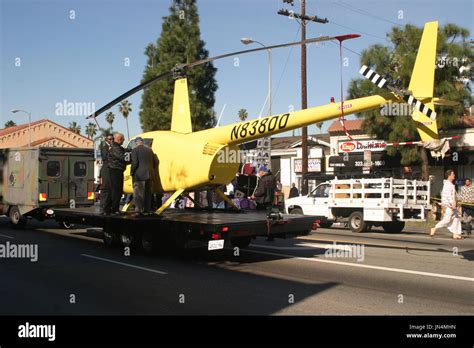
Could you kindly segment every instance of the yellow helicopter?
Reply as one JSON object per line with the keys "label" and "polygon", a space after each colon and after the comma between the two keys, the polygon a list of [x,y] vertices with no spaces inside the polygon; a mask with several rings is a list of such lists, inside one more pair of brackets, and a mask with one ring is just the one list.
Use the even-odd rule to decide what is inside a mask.
{"label": "yellow helicopter", "polygon": [[[221,161],[218,156],[224,151],[238,151],[238,145],[256,139],[273,135],[334,118],[340,117],[342,112],[346,115],[378,108],[389,102],[406,102],[414,107],[412,116],[422,141],[438,139],[438,133],[434,103],[442,103],[439,98],[433,98],[438,22],[434,21],[425,24],[423,33],[412,74],[408,92],[395,89],[388,84],[387,80],[364,65],[359,72],[385,91],[380,94],[339,102],[332,102],[328,104],[307,109],[279,114],[257,119],[194,132],[192,128],[187,81],[185,72],[195,66],[231,56],[258,51],[323,41],[351,39],[360,35],[351,35],[313,38],[302,41],[236,52],[209,58],[192,63],[179,65],[172,70],[159,75],[133,88],[104,106],[87,118],[94,118],[125,98],[145,88],[156,81],[171,77],[175,78],[171,126],[170,131],[152,131],[138,135],[147,142],[159,159],[157,173],[158,191],[172,194],[155,213],[160,215],[181,194],[198,190],[213,189],[224,199],[233,205],[217,187],[230,183],[239,168],[239,161]],[[133,192],[129,165],[125,173],[124,192],[129,193]]]}

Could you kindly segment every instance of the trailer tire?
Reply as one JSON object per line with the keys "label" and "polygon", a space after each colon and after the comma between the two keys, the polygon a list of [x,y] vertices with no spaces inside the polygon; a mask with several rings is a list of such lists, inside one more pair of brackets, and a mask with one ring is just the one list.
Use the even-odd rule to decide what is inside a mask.
{"label": "trailer tire", "polygon": [[118,246],[120,243],[117,235],[109,232],[104,229],[103,234],[103,241],[106,246],[110,248],[114,248]]}
{"label": "trailer tire", "polygon": [[389,233],[399,233],[404,229],[405,225],[405,221],[392,221],[390,222],[385,222],[383,225],[384,232]]}
{"label": "trailer tire", "polygon": [[291,210],[290,213],[290,214],[299,215],[304,215],[302,209],[300,208],[295,208]]}
{"label": "trailer tire", "polygon": [[352,232],[356,233],[360,233],[366,229],[367,225],[363,218],[363,213],[359,211],[355,211],[350,214],[348,221],[349,228],[350,228]]}
{"label": "trailer tire", "polygon": [[119,240],[122,246],[132,248],[133,244],[134,246],[135,239],[133,234],[127,231],[121,231],[119,234]]}
{"label": "trailer tire", "polygon": [[144,253],[149,255],[154,253],[156,248],[156,239],[154,234],[150,231],[143,231],[140,235],[140,248]]}
{"label": "trailer tire", "polygon": [[243,237],[237,237],[231,238],[231,243],[233,247],[244,248],[248,247],[251,242],[251,236],[245,236]]}
{"label": "trailer tire", "polygon": [[26,226],[27,220],[24,216],[22,216],[18,207],[16,206],[11,206],[9,212],[9,216],[10,220],[13,225],[14,228],[22,228]]}

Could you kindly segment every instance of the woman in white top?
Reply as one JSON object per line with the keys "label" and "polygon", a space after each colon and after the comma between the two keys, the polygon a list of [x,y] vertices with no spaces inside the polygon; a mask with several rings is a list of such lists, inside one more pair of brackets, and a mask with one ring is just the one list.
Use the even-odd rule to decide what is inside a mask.
{"label": "woman in white top", "polygon": [[457,203],[456,196],[456,191],[455,187],[453,183],[455,179],[455,174],[453,170],[448,170],[445,174],[445,179],[443,184],[443,188],[441,194],[441,204],[443,211],[443,216],[442,218],[435,227],[431,229],[430,235],[433,239],[435,233],[437,229],[449,226],[448,229],[453,235],[453,239],[464,239],[461,235],[462,231],[461,223],[458,217]]}

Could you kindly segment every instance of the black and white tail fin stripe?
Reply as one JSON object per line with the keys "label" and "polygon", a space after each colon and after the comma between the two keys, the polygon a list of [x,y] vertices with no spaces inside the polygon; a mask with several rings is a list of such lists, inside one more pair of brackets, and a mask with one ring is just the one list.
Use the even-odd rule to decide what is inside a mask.
{"label": "black and white tail fin stripe", "polygon": [[371,81],[380,88],[385,88],[387,83],[387,80],[372,70],[367,66],[363,65],[359,71],[363,76]]}
{"label": "black and white tail fin stripe", "polygon": [[[375,72],[367,66],[363,65],[359,72],[366,78],[372,82],[379,87],[388,89],[395,93],[400,94],[397,90],[387,85],[387,80],[380,75]],[[432,119],[436,119],[436,112],[411,95],[406,94],[402,96],[405,101],[416,109]]]}
{"label": "black and white tail fin stripe", "polygon": [[436,112],[431,109],[420,101],[411,95],[404,95],[403,98],[408,104],[414,107],[421,112],[427,116],[432,119],[436,119]]}

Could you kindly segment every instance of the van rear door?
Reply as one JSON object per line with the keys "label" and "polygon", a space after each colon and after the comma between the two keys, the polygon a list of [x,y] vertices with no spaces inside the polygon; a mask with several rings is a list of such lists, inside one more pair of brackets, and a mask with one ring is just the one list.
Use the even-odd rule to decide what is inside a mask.
{"label": "van rear door", "polygon": [[69,157],[69,202],[75,205],[86,205],[95,203],[93,195],[94,189],[94,160],[89,156],[74,155]]}
{"label": "van rear door", "polygon": [[52,155],[48,155],[40,158],[40,173],[39,198],[39,204],[42,205],[54,206],[63,205],[68,205],[68,190],[69,168],[67,156]]}

